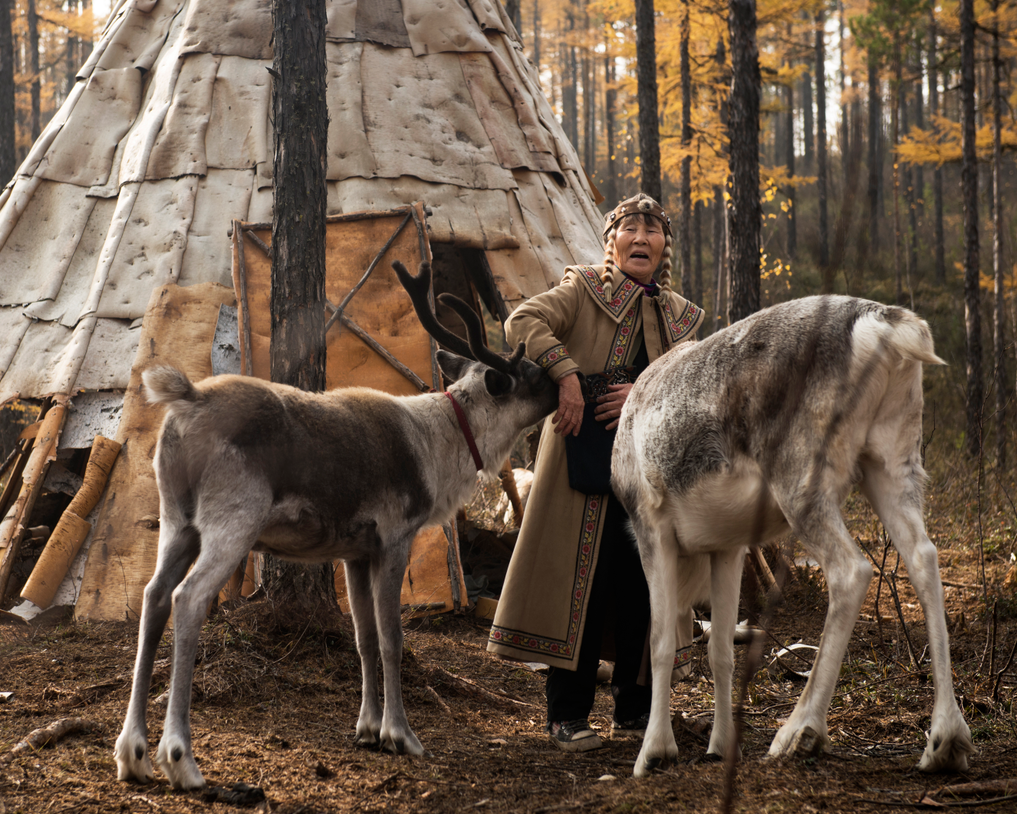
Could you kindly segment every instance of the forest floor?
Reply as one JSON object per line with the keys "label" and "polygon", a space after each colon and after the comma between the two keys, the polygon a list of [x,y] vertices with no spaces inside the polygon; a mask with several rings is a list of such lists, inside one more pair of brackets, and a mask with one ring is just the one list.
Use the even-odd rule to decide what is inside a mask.
{"label": "forest floor", "polygon": [[[54,627],[0,626],[0,814],[259,811],[286,814],[330,812],[595,812],[720,811],[725,788],[725,765],[703,761],[712,715],[712,686],[705,645],[695,645],[692,677],[675,682],[672,701],[680,758],[645,780],[631,778],[640,739],[610,739],[610,687],[600,687],[591,723],[605,736],[605,748],[577,756],[558,752],[544,734],[544,677],[523,665],[499,660],[485,651],[486,626],[468,613],[407,621],[402,681],[409,719],[428,753],[421,757],[392,756],[357,747],[352,740],[360,702],[359,666],[348,616],[324,631],[280,619],[265,602],[251,602],[210,617],[200,643],[192,713],[195,753],[210,790],[187,793],[173,791],[161,774],[149,785],[117,782],[113,750],[129,695],[138,626],[128,623],[61,624]],[[734,812],[897,812],[948,805],[984,806],[991,811],[1017,811],[1017,788],[993,790],[988,781],[1017,777],[1017,718],[1015,712],[1017,613],[1009,551],[998,550],[983,559],[969,539],[972,522],[954,513],[929,528],[939,547],[951,637],[955,688],[978,749],[966,773],[928,776],[917,771],[933,702],[924,620],[901,564],[893,580],[894,553],[873,585],[849,646],[829,718],[832,750],[819,758],[767,760],[767,746],[804,686],[804,680],[765,668],[777,648],[800,641],[817,646],[826,608],[825,586],[818,568],[793,566],[781,601],[767,623],[763,666],[749,685],[741,759],[735,771]],[[83,718],[85,728],[39,750],[11,751],[33,731],[68,717]],[[162,730],[160,695],[166,688],[172,636],[167,633],[159,652],[149,720],[152,753]],[[863,544],[882,559],[877,526],[863,514],[851,526]],[[943,786],[980,782],[972,796],[958,797]],[[736,648],[741,671],[748,648]],[[900,605],[892,600],[891,583],[896,585]]]}

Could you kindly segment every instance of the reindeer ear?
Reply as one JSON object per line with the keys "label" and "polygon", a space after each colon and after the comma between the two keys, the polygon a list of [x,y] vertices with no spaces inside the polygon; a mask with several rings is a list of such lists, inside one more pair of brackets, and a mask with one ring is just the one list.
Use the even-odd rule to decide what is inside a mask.
{"label": "reindeer ear", "polygon": [[513,386],[513,380],[511,376],[496,370],[490,368],[485,371],[485,382],[488,392],[495,397],[499,397],[505,394],[511,390]]}
{"label": "reindeer ear", "polygon": [[462,357],[439,348],[437,351],[437,359],[439,367],[446,381],[450,384],[456,381],[460,378],[471,361]]}

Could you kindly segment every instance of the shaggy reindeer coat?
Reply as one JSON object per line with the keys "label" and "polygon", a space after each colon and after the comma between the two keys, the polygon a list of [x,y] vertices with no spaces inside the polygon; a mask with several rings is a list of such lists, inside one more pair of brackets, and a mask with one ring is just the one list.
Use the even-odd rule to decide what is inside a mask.
{"label": "shaggy reindeer coat", "polygon": [[[601,496],[587,496],[568,487],[565,441],[547,417],[536,456],[534,482],[489,639],[488,650],[503,656],[575,670],[585,621],[588,596],[600,548],[605,502]],[[575,371],[589,374],[631,364],[643,342],[651,362],[673,347],[691,339],[704,318],[702,310],[673,292],[650,299],[619,271],[601,266],[569,266],[559,287],[533,298],[514,311],[504,326],[510,343],[526,342],[526,355],[544,368],[555,381]],[[613,295],[607,299],[602,279],[607,273]]]}

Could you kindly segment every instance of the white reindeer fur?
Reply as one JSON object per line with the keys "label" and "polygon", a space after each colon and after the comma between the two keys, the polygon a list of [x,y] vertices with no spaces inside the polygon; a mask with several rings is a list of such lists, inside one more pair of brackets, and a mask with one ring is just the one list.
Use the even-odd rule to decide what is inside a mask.
{"label": "white reindeer fur", "polygon": [[734,744],[731,705],[733,641],[745,548],[793,530],[824,572],[829,590],[829,607],[821,644],[811,675],[792,715],[777,733],[768,752],[773,756],[818,751],[829,743],[826,716],[848,640],[874,572],[845,527],[839,507],[856,483],[875,509],[904,560],[925,613],[935,690],[931,729],[920,770],[964,770],[974,746],[953,694],[948,642],[936,549],[927,537],[922,516],[925,475],[920,460],[922,404],[921,363],[938,364],[928,326],[908,310],[845,297],[810,297],[764,310],[699,343],[678,348],[655,362],[636,382],[623,410],[612,461],[614,491],[630,513],[649,586],[652,616],[651,646],[653,697],[650,721],[634,773],[639,778],[677,751],[668,709],[677,613],[708,599],[713,613],[709,653],[715,685],[715,721],[707,753],[723,757]]}
{"label": "white reindeer fur", "polygon": [[[359,387],[314,394],[246,377],[219,376],[194,385],[174,368],[156,368],[142,374],[149,400],[168,405],[154,461],[161,499],[160,536],[156,571],[145,591],[131,701],[115,750],[119,779],[149,782],[155,774],[147,753],[146,707],[155,652],[171,609],[174,616],[174,653],[169,702],[156,762],[177,789],[201,788],[205,782],[192,753],[189,712],[194,663],[200,630],[209,603],[251,548],[303,563],[344,559],[351,608],[363,670],[362,702],[357,729],[357,742],[399,753],[424,753],[405,716],[400,685],[402,646],[399,597],[410,543],[421,527],[446,522],[475,489],[477,470],[448,398],[440,393],[398,398]],[[558,390],[538,365],[519,358],[508,374],[439,350],[440,365],[466,415],[488,474],[496,474],[520,431],[556,408]],[[384,666],[384,709],[378,697],[378,655]]]}

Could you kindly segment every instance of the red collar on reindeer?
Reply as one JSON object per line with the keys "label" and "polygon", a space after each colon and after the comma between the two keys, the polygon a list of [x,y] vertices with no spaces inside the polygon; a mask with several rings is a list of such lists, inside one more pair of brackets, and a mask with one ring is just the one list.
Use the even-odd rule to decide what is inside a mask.
{"label": "red collar on reindeer", "polygon": [[482,460],[466,416],[461,406],[450,392],[444,390],[444,395],[449,399],[452,405],[461,430],[466,440],[478,472],[484,468]]}

